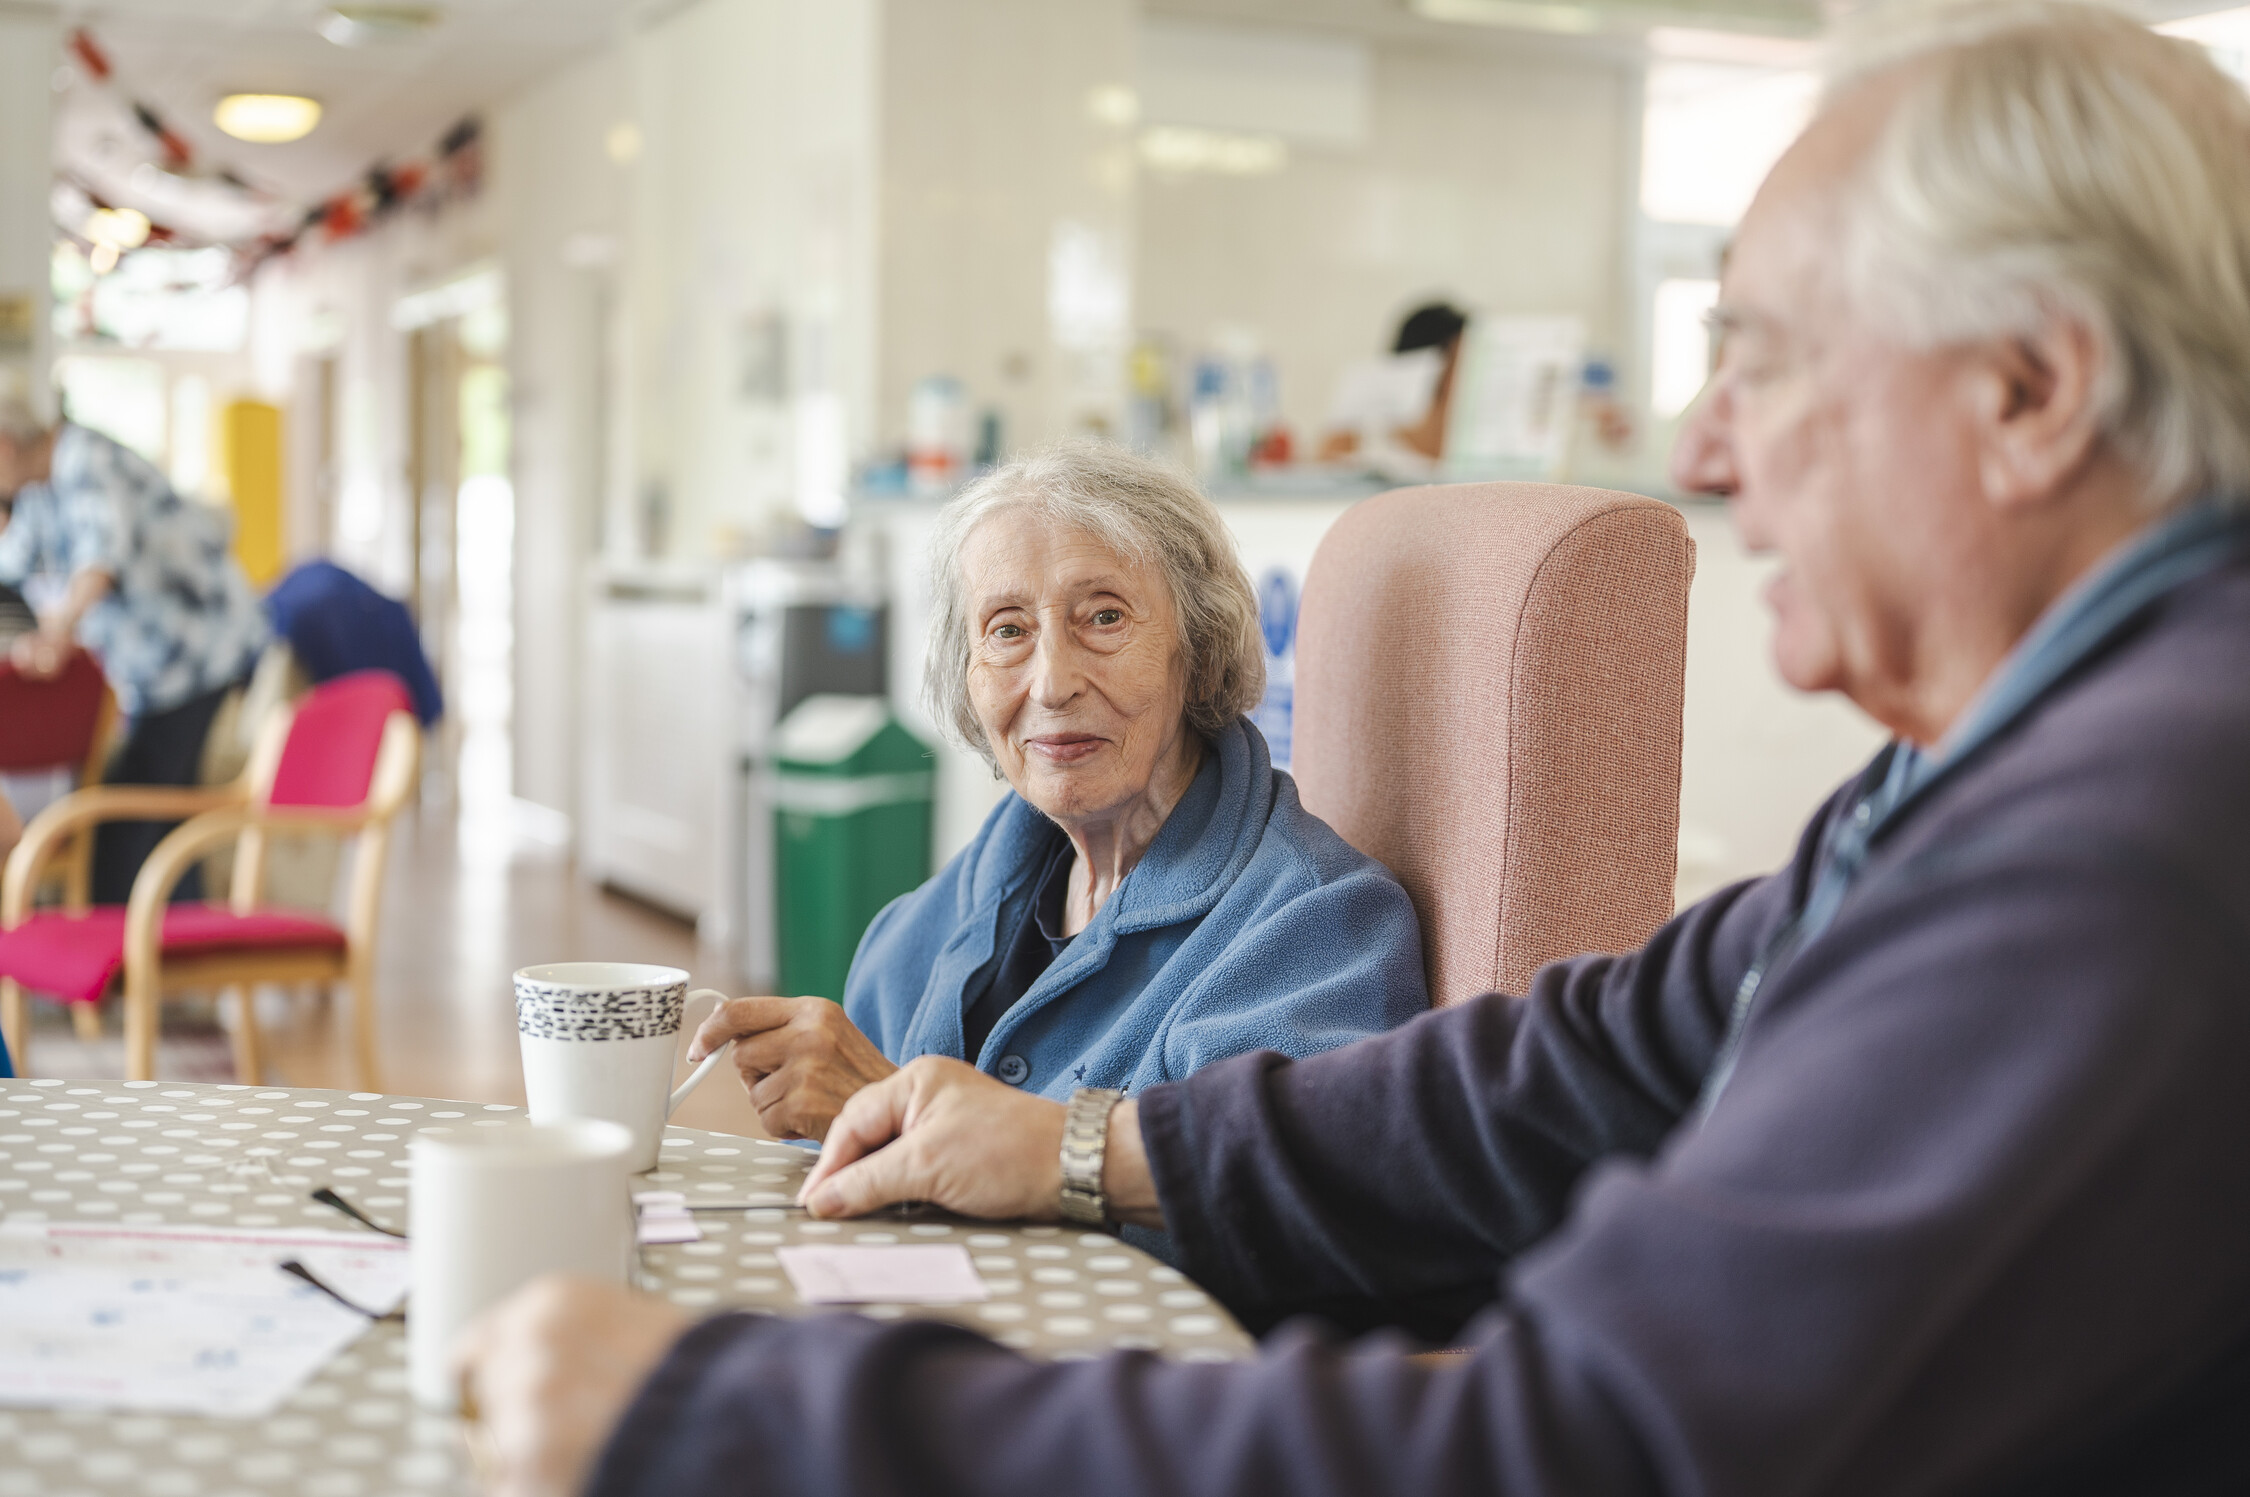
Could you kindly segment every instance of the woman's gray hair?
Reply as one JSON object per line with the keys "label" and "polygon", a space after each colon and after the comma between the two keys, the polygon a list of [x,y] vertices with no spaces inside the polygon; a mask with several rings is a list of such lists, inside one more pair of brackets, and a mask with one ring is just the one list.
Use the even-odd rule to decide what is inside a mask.
{"label": "woman's gray hair", "polygon": [[993,753],[970,700],[967,680],[972,648],[971,609],[959,561],[963,547],[984,520],[1013,509],[1092,536],[1122,559],[1155,566],[1168,585],[1178,624],[1188,723],[1208,739],[1215,737],[1259,702],[1265,685],[1265,662],[1256,598],[1230,532],[1210,501],[1176,470],[1110,445],[1074,441],[1008,464],[975,481],[942,510],[932,542],[932,612],[924,681],[924,702],[933,720],[993,762]]}
{"label": "woman's gray hair", "polygon": [[2035,334],[2057,317],[2084,325],[2105,349],[2095,406],[2105,438],[2142,479],[2151,506],[2168,507],[2207,491],[2241,504],[2250,493],[2250,385],[2242,366],[2250,341],[2250,98],[2193,43],[2160,36],[2120,12],[2066,0],[1973,0],[1969,3],[1874,5],[1843,29],[1828,68],[1830,94],[1904,70],[1901,95],[1856,183],[1846,273],[1859,306],[1922,348]]}

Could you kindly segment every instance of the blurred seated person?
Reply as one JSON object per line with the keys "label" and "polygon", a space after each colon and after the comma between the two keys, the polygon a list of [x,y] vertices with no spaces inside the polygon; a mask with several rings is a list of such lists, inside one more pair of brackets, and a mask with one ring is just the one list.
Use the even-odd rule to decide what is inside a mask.
{"label": "blurred seated person", "polygon": [[1388,477],[1426,477],[1443,455],[1454,382],[1467,316],[1449,303],[1435,302],[1417,308],[1404,319],[1394,340],[1391,357],[1349,367],[1340,381],[1327,432],[1320,445],[1319,457],[1328,462],[1358,461]]}
{"label": "blurred seated person", "polygon": [[1245,712],[1261,698],[1265,666],[1254,595],[1224,521],[1185,478],[1118,448],[1083,444],[1011,464],[978,481],[945,509],[933,542],[933,604],[925,687],[932,718],[985,758],[1012,788],[968,846],[926,884],[883,909],[862,938],[840,1005],[820,997],[735,999],[694,1037],[693,1058],[736,1038],[735,1061],[765,1126],[778,1136],[819,1139],[850,1096],[919,1055],[956,1057],[1025,1092],[1060,1098],[1085,1085],[1138,1090],[1254,1049],[1306,1056],[1397,1025],[1428,1007],[1415,912],[1392,875],[1306,811]]}
{"label": "blurred seated person", "polygon": [[13,641],[21,635],[32,632],[38,628],[38,620],[35,612],[19,590],[5,583],[0,583],[0,658],[4,658]]}
{"label": "blurred seated person", "polygon": [[[1672,1497],[1731,1494],[2167,1497],[2250,1492],[2250,775],[2250,216],[2250,98],[2200,50],[2104,8],[2011,3],[1862,9],[1877,36],[1834,54],[1843,71],[1745,215],[1719,300],[1720,362],[1673,455],[1678,488],[1724,496],[1748,549],[1773,553],[1774,660],[1795,688],[1841,692],[1895,738],[1813,816],[1788,866],[1688,907],[1638,951],[1551,963],[1521,995],[1486,995],[1321,1057],[1242,1056],[1134,1097],[1031,1098],[949,1061],[923,1060],[856,1097],[832,1128],[803,1200],[821,1218],[914,1198],[977,1217],[1131,1221],[1169,1229],[1180,1267],[1257,1331],[1302,1315],[1250,1361],[1206,1366],[1122,1350],[1090,1363],[1034,1362],[954,1325],[732,1314],[701,1321],[615,1284],[546,1280],[500,1311],[464,1348],[497,1492],[667,1497],[743,1492],[1010,1497]],[[1404,1335],[1340,1337],[1381,1326],[1462,1349],[1429,1359]]]}
{"label": "blurred seated person", "polygon": [[[98,657],[126,720],[122,740],[104,775],[114,783],[183,786],[196,784],[206,735],[228,691],[248,678],[269,632],[248,580],[229,553],[228,519],[221,511],[181,498],[158,468],[108,437],[68,421],[45,426],[20,397],[0,397],[0,582],[16,588],[43,573],[53,598],[39,609],[38,626],[9,643],[10,660],[28,677],[52,677],[81,643]],[[139,867],[170,826],[145,822],[107,822],[96,833],[92,896],[98,903],[125,903]],[[176,898],[200,897],[198,873],[190,871]]]}

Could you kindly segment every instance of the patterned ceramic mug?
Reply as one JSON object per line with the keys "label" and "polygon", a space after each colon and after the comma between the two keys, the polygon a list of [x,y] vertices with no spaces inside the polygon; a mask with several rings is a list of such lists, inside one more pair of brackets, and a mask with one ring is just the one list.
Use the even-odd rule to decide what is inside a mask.
{"label": "patterned ceramic mug", "polygon": [[592,962],[528,966],[513,975],[519,1035],[530,1117],[535,1122],[597,1117],[622,1124],[633,1133],[632,1171],[656,1168],[664,1125],[673,1111],[715,1068],[731,1047],[712,1052],[677,1090],[668,1089],[687,1003],[706,996],[721,1004],[726,997],[712,989],[687,991],[688,974],[678,969],[643,964]]}

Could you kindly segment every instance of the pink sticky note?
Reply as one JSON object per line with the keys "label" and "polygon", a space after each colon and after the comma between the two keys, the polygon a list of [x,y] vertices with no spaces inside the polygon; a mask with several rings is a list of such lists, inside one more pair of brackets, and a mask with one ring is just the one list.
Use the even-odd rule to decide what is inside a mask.
{"label": "pink sticky note", "polygon": [[683,1213],[679,1215],[644,1215],[639,1219],[637,1240],[642,1245],[656,1245],[701,1241],[700,1228],[693,1218]]}
{"label": "pink sticky note", "polygon": [[786,1246],[775,1252],[802,1300],[809,1304],[896,1303],[951,1303],[986,1300],[990,1294],[963,1247],[951,1244],[912,1245]]}

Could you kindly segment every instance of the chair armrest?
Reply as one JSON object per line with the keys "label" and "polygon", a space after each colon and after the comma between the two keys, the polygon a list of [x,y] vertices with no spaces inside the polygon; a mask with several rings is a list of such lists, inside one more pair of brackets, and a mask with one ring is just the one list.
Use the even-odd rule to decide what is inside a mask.
{"label": "chair armrest", "polygon": [[162,918],[174,889],[188,869],[214,848],[248,831],[285,832],[320,830],[342,833],[357,830],[370,819],[360,808],[295,807],[276,809],[237,804],[206,812],[181,824],[156,845],[136,877],[127,907],[124,949],[129,969],[155,961],[160,953]]}
{"label": "chair armrest", "polygon": [[344,834],[361,829],[371,818],[359,807],[309,807],[263,808],[239,804],[208,811],[182,823],[156,845],[136,877],[128,909],[128,929],[135,911],[146,901],[160,909],[186,870],[217,846],[250,831],[277,833],[323,831]]}
{"label": "chair armrest", "polygon": [[0,928],[10,928],[25,917],[39,877],[64,840],[100,822],[131,819],[174,819],[244,803],[247,794],[239,784],[209,787],[97,786],[74,791],[42,810],[28,825],[0,875]]}

